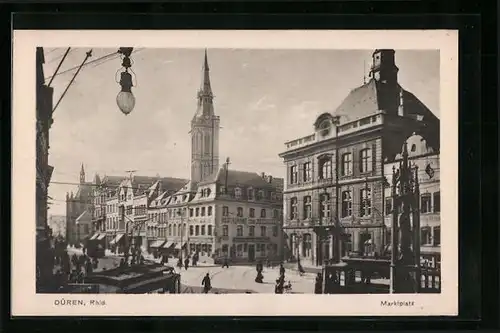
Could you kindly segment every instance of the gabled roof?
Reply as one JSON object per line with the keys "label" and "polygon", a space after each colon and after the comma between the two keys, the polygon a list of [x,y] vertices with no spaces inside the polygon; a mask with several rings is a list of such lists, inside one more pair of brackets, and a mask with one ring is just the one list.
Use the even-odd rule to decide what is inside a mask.
{"label": "gabled roof", "polygon": [[[229,169],[227,172],[227,186],[241,186],[261,188],[268,188],[275,187],[280,184],[283,188],[283,178],[280,183],[280,178],[271,180],[271,183],[265,179],[257,173],[253,172],[242,171]],[[222,167],[215,173],[205,178],[199,185],[204,185],[216,182],[217,183],[224,185],[226,184],[226,169]]]}
{"label": "gabled roof", "polygon": [[93,190],[92,183],[85,183],[79,185],[76,193],[74,196],[74,198],[78,199],[82,199],[84,200],[90,197],[92,193]]}

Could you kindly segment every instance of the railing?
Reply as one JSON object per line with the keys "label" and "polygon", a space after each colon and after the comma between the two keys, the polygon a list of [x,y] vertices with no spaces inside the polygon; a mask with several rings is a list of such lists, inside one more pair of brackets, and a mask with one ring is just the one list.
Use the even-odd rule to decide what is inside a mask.
{"label": "railing", "polygon": [[285,144],[288,150],[289,149],[293,149],[298,148],[305,145],[311,144],[311,143],[316,141],[316,135],[314,134],[307,136],[290,141],[286,142]]}
{"label": "railing", "polygon": [[284,223],[284,227],[305,227],[326,226],[330,226],[335,225],[335,223],[334,219],[327,217],[320,219],[309,219],[301,220],[297,219],[291,220],[285,220]]}
{"label": "railing", "polygon": [[441,293],[441,273],[439,269],[428,269],[421,271],[421,276],[420,293]]}

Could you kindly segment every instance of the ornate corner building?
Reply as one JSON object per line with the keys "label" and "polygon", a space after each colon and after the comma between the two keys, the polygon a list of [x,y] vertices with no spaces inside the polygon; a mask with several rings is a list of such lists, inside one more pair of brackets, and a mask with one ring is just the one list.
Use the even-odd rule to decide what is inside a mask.
{"label": "ornate corner building", "polygon": [[286,150],[281,154],[287,170],[284,193],[284,227],[287,257],[296,258],[300,257],[303,262],[313,265],[321,265],[326,261],[338,261],[346,255],[362,255],[368,252],[382,256],[390,240],[390,231],[385,223],[387,190],[390,186],[388,182],[386,166],[397,161],[402,145],[412,134],[417,134],[426,139],[426,147],[439,155],[440,131],[439,120],[419,99],[399,85],[394,50],[382,49],[373,51],[370,78],[367,83],[352,90],[334,112],[321,114],[313,125],[314,131],[311,135],[286,142]]}

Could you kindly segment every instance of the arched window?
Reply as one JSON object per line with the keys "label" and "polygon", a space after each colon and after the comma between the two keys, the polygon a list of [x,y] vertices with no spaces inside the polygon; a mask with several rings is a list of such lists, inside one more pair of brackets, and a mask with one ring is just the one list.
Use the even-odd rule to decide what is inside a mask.
{"label": "arched window", "polygon": [[206,133],[204,137],[204,153],[207,154],[211,154],[211,141],[210,134],[208,133]]}
{"label": "arched window", "polygon": [[266,209],[261,209],[261,218],[266,218]]}
{"label": "arched window", "polygon": [[237,187],[236,189],[235,187],[235,197],[236,199],[240,199],[242,194],[241,188]]}
{"label": "arched window", "polygon": [[242,225],[238,225],[237,228],[237,235],[238,237],[242,237],[243,235],[243,227]]}
{"label": "arched window", "polygon": [[307,234],[309,233],[303,235],[303,239],[302,248],[303,246],[302,255],[305,257],[310,257],[312,253],[312,238],[311,234]]}

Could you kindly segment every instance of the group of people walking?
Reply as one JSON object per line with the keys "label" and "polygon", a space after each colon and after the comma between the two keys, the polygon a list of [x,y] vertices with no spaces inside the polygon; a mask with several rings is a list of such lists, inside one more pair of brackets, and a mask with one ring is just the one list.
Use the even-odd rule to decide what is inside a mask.
{"label": "group of people walking", "polygon": [[84,283],[85,277],[90,275],[98,266],[99,262],[98,258],[93,258],[84,253],[82,255],[78,255],[75,253],[71,256],[66,252],[65,254],[60,256],[58,262],[61,266],[57,270],[54,277],[54,284],[56,285],[56,289],[59,289],[68,283]]}

